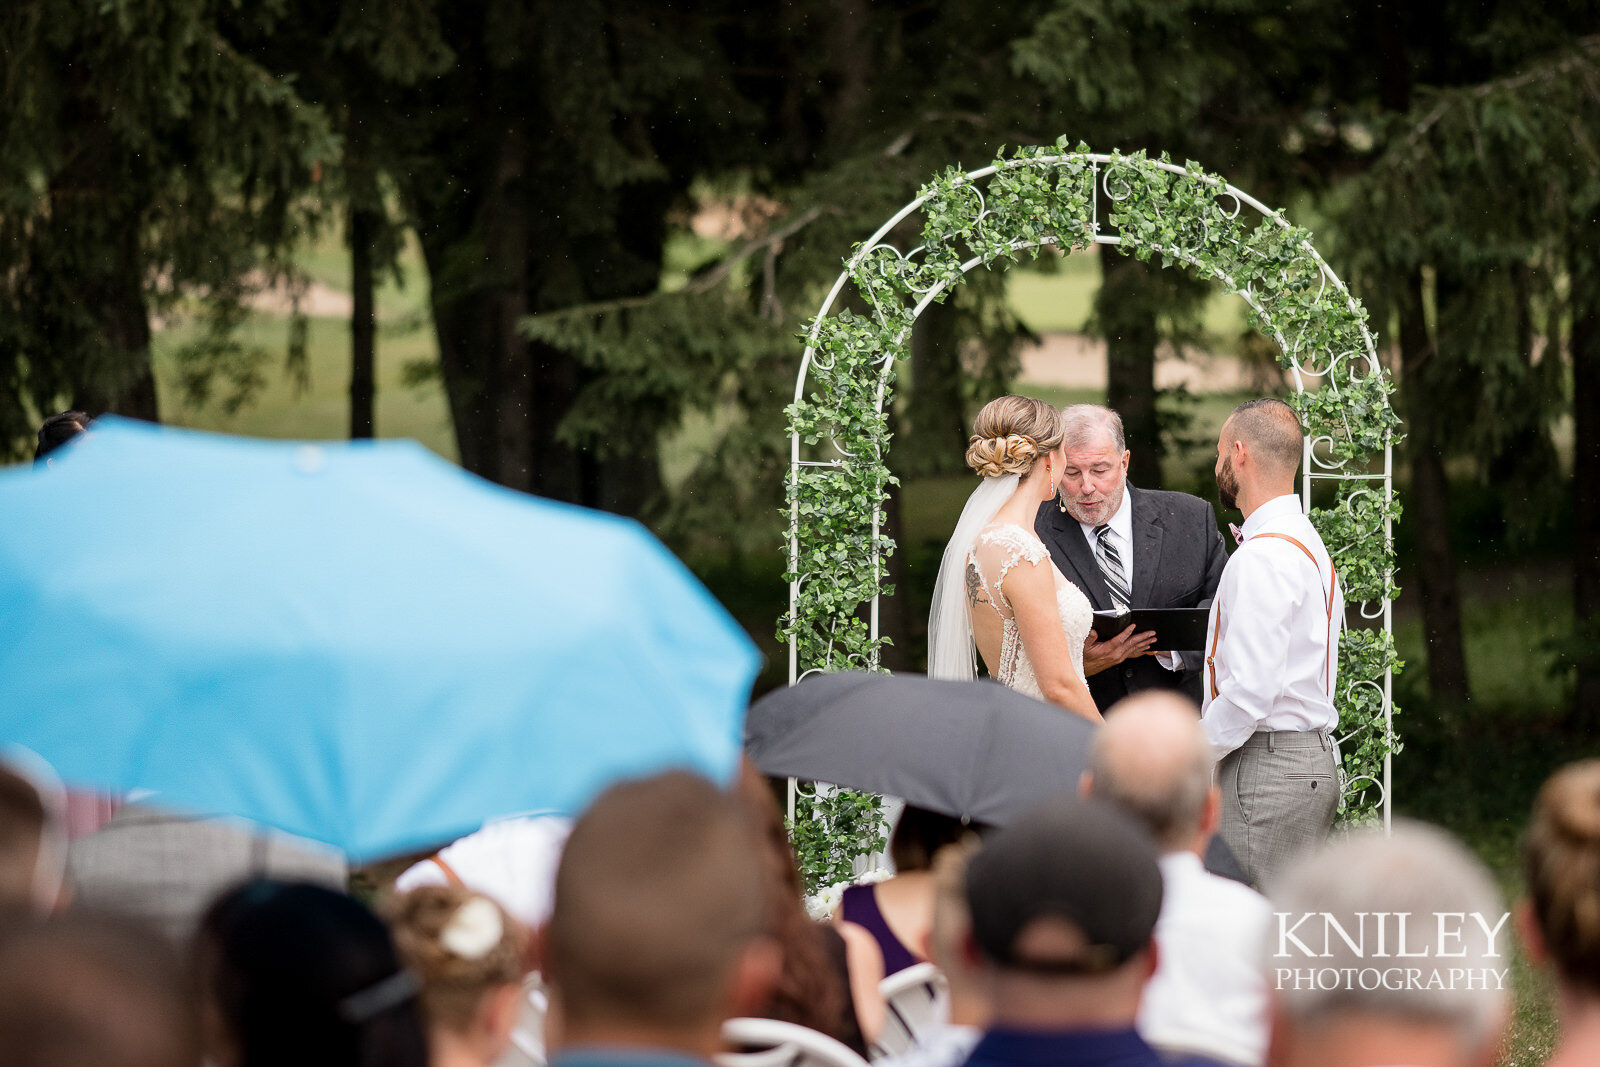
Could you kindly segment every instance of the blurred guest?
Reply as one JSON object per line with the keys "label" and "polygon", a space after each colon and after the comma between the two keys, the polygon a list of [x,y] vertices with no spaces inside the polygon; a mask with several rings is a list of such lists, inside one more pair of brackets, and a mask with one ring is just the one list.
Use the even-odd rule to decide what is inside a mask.
{"label": "blurred guest", "polygon": [[975,839],[941,849],[935,858],[932,872],[936,903],[925,953],[940,969],[948,985],[949,1019],[917,1035],[917,1046],[906,1053],[876,1061],[882,1067],[956,1067],[968,1058],[991,1018],[991,1009],[981,973],[965,951],[972,927],[965,897],[964,878],[971,853],[977,849]]}
{"label": "blurred guest", "polygon": [[1559,1040],[1547,1067],[1572,1067],[1600,1062],[1600,760],[1591,759],[1563,767],[1543,786],[1535,805],[1524,843],[1524,873],[1528,897],[1518,910],[1518,927],[1531,960],[1554,969],[1558,993]]}
{"label": "blurred guest", "polygon": [[80,914],[22,923],[0,935],[0,1047],[6,1067],[192,1067],[200,1060],[198,1024],[189,981],[172,948],[155,935],[121,921]]}
{"label": "blurred guest", "polygon": [[1158,959],[1153,934],[1163,895],[1157,848],[1141,825],[1119,811],[1098,802],[1066,799],[1048,805],[993,833],[967,865],[966,888],[971,920],[969,955],[981,969],[993,1016],[967,1063],[973,1067],[1041,1067],[1115,1065],[1122,1067],[1158,1067],[1163,1062],[1134,1028],[1140,997]]}
{"label": "blurred guest", "polygon": [[394,896],[385,911],[403,962],[421,980],[421,995],[432,1051],[429,1067],[488,1067],[506,1050],[521,1007],[525,930],[490,898],[457,886],[427,886]]}
{"label": "blurred guest", "polygon": [[430,1054],[416,977],[402,966],[389,931],[379,919],[353,898],[320,886],[257,879],[219,897],[203,918],[196,941],[197,970],[205,1000],[205,1044],[208,1061],[220,1067],[425,1067]]}
{"label": "blurred guest", "polygon": [[58,413],[45,419],[38,432],[35,458],[35,462],[48,464],[48,456],[62,446],[87,430],[91,420],[86,413],[74,410]]}
{"label": "blurred guest", "polygon": [[769,915],[768,932],[782,950],[782,965],[770,1001],[756,1015],[795,1023],[834,1037],[864,1057],[881,1027],[885,1009],[878,987],[885,973],[873,936],[850,922],[831,925],[814,922],[805,909],[801,882],[781,813],[759,770],[746,761],[738,792],[757,828]]}
{"label": "blurred guest", "polygon": [[1147,690],[1121,701],[1094,738],[1083,793],[1113,805],[1142,822],[1160,846],[1164,895],[1155,933],[1160,962],[1144,993],[1138,1018],[1140,1035],[1161,1051],[1187,1053],[1223,1063],[1255,1067],[1265,1058],[1268,1036],[1266,955],[1273,919],[1267,899],[1243,884],[1208,873],[1201,860],[1219,823],[1221,799],[1213,779],[1214,753],[1198,718],[1196,706],[1185,696],[1170,690]]}
{"label": "blurred guest", "polygon": [[[1410,1067],[1487,1067],[1496,1062],[1508,1017],[1510,977],[1510,925],[1499,893],[1485,867],[1447,833],[1424,824],[1397,822],[1387,836],[1379,829],[1357,832],[1295,863],[1268,889],[1279,919],[1271,967],[1276,994],[1269,1062],[1277,1067],[1366,1067],[1401,1063]],[[1335,922],[1349,940],[1332,929]]]}
{"label": "blurred guest", "polygon": [[497,820],[456,841],[404,871],[394,883],[397,891],[407,891],[424,886],[455,885],[465,887],[492,898],[528,929],[537,929],[548,919],[556,869],[572,821],[562,816],[545,814],[520,816]]}
{"label": "blurred guest", "polygon": [[551,1067],[681,1067],[688,1060],[708,1061],[722,1048],[721,1027],[726,1019],[755,1012],[768,1000],[781,963],[779,949],[765,933],[768,919],[759,858],[750,847],[749,819],[738,800],[693,775],[676,772],[611,788],[577,822],[560,862],[551,919],[544,934],[544,973],[551,993],[546,1045],[555,1051]]}
{"label": "blurred guest", "polygon": [[896,872],[895,876],[877,884],[852,886],[845,889],[836,913],[837,921],[854,924],[869,932],[878,943],[886,976],[925,961],[918,946],[926,945],[932,921],[934,894],[931,871],[933,858],[943,846],[957,842],[974,829],[959,819],[907,804],[890,838],[890,855]]}
{"label": "blurred guest", "polygon": [[313,882],[341,890],[347,882],[347,866],[341,854],[320,844],[224,818],[181,815],[140,803],[123,806],[101,830],[72,842],[68,850],[68,871],[74,901],[85,906],[124,914],[153,926],[181,945],[188,942],[203,911],[218,894],[248,878],[272,877],[285,880]]}
{"label": "blurred guest", "polygon": [[46,913],[56,910],[63,903],[64,865],[67,845],[63,817],[64,793],[50,768],[32,754],[14,748],[0,760],[0,906],[15,907]]}

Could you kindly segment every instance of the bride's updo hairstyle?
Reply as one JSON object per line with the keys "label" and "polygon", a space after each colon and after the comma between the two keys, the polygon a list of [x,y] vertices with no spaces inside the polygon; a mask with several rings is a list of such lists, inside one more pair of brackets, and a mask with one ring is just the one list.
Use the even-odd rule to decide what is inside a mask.
{"label": "bride's updo hairstyle", "polygon": [[1523,849],[1524,871],[1533,913],[1548,950],[1562,978],[1593,993],[1600,993],[1600,759],[1588,759],[1562,768],[1547,781],[1538,795],[1526,834]]}
{"label": "bride's updo hairstyle", "polygon": [[430,1024],[462,1033],[469,1032],[483,999],[499,987],[521,984],[524,972],[523,957],[526,933],[496,902],[461,886],[423,886],[390,898],[387,915],[401,957],[421,981],[421,1001]]}
{"label": "bride's updo hairstyle", "polygon": [[1064,428],[1060,413],[1054,406],[1038,399],[1008,394],[991,401],[978,413],[965,461],[976,473],[985,478],[1015,474],[1026,478],[1038,459],[1059,446],[1064,438]]}

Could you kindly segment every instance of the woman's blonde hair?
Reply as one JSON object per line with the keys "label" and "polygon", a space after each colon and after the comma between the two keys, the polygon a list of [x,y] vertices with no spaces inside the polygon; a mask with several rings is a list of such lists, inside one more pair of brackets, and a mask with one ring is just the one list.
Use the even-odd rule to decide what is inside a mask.
{"label": "woman's blonde hair", "polygon": [[1008,394],[991,401],[979,412],[966,454],[966,463],[982,477],[996,477],[1013,474],[1026,477],[1039,457],[1057,448],[1063,440],[1064,428],[1060,413],[1055,407],[1041,400]]}
{"label": "woman's blonde hair", "polygon": [[1533,912],[1550,954],[1563,978],[1594,992],[1600,992],[1600,758],[1570,764],[1555,773],[1541,788],[1525,835],[1523,857],[1527,888]]}
{"label": "woman's blonde hair", "polygon": [[462,886],[423,886],[392,898],[385,910],[400,954],[422,984],[421,1001],[430,1024],[458,1032],[469,1030],[485,996],[497,988],[522,982],[526,931],[506,914],[499,904]]}

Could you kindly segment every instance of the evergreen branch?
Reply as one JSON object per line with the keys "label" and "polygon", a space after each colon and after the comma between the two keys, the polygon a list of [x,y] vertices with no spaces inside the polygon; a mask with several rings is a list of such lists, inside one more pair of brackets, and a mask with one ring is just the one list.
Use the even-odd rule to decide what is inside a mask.
{"label": "evergreen branch", "polygon": [[1453,107],[1471,105],[1499,93],[1514,93],[1534,85],[1547,83],[1588,72],[1592,81],[1595,74],[1600,72],[1600,35],[1593,35],[1578,39],[1571,53],[1516,74],[1465,88],[1443,93],[1426,115],[1418,121],[1405,141],[1405,149],[1419,150],[1421,142],[1448,114]]}
{"label": "evergreen branch", "polygon": [[842,214],[842,209],[832,205],[816,205],[802,212],[783,226],[764,235],[749,241],[709,270],[693,278],[681,289],[668,293],[657,292],[646,295],[580,304],[526,316],[524,321],[584,316],[597,316],[644,307],[666,297],[701,295],[712,290],[725,281],[735,267],[763,250],[775,255],[777,249],[785,240],[804,229],[824,214]]}

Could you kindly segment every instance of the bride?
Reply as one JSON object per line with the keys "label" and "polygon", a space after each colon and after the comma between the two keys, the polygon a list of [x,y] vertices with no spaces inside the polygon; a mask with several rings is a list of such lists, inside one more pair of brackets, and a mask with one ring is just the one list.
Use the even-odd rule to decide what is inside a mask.
{"label": "bride", "polygon": [[1061,413],[1042,400],[1006,395],[988,403],[978,415],[965,460],[984,479],[967,502],[944,556],[936,583],[929,623],[929,676],[969,680],[976,676],[974,646],[996,680],[1025,694],[1049,701],[1094,721],[1102,719],[1084,681],[1082,655],[1092,620],[1092,606],[1081,591],[1061,575],[1032,527],[1040,504],[1054,495],[1064,463]]}

